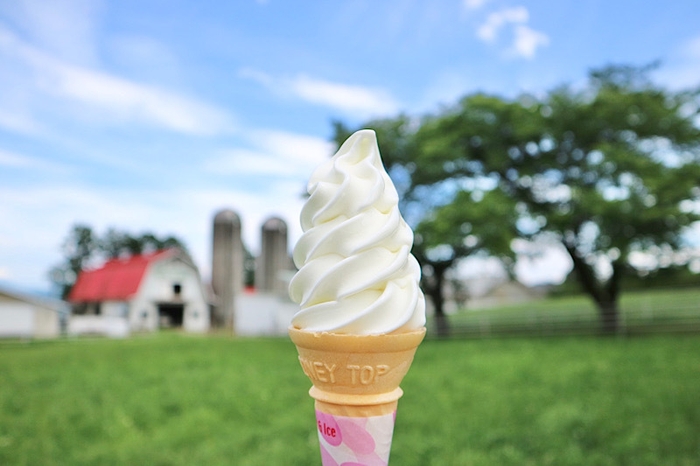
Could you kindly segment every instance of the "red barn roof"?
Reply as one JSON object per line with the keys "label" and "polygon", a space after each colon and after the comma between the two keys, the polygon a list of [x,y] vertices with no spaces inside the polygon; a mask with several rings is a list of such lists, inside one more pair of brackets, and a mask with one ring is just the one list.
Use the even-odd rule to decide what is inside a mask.
{"label": "red barn roof", "polygon": [[150,264],[157,261],[173,255],[176,251],[172,249],[168,249],[149,254],[135,255],[125,259],[111,259],[100,268],[82,271],[79,275],[68,297],[69,302],[95,302],[109,300],[127,300],[136,294],[147,269]]}

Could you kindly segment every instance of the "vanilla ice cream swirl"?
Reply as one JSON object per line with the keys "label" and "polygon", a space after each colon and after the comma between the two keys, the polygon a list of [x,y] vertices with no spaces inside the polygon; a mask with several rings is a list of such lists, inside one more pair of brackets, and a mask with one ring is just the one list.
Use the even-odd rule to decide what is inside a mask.
{"label": "vanilla ice cream swirl", "polygon": [[292,319],[292,326],[309,331],[364,335],[411,331],[425,326],[425,299],[419,286],[420,274],[419,264],[410,252],[414,234],[399,212],[397,191],[382,164],[375,134],[373,130],[362,130],[352,134],[330,160],[318,167],[312,175],[307,188],[310,195],[301,212],[302,235],[294,248],[294,261],[299,270],[290,282],[289,291],[291,299],[300,305],[300,310]]}

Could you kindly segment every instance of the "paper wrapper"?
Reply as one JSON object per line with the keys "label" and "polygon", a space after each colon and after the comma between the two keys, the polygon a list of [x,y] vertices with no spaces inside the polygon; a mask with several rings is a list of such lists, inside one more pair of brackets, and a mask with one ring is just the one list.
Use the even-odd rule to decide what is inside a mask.
{"label": "paper wrapper", "polygon": [[313,384],[309,393],[315,400],[316,415],[323,466],[384,466],[388,464],[398,400],[404,392],[398,387],[409,369],[418,346],[424,337],[425,329],[399,334],[373,335],[345,335],[320,332],[307,332],[294,328],[289,328],[290,337],[297,347],[302,368]]}

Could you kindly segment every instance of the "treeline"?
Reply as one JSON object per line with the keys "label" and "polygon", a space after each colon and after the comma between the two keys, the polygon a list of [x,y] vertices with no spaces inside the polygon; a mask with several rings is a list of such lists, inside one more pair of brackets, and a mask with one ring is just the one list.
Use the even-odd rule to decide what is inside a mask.
{"label": "treeline", "polygon": [[[700,274],[693,272],[686,266],[670,266],[643,273],[636,271],[625,276],[623,283],[620,285],[627,291],[657,289],[692,288],[700,288]],[[550,294],[554,296],[567,296],[582,293],[581,287],[572,272],[564,283],[553,288]]]}
{"label": "treeline", "polygon": [[163,249],[172,248],[178,248],[187,254],[187,249],[184,243],[174,236],[158,236],[150,232],[134,235],[127,232],[111,228],[103,235],[98,235],[89,225],[77,224],[72,229],[62,244],[61,249],[64,258],[62,262],[51,269],[49,275],[51,280],[63,299],[67,297],[75,282],[80,271],[92,265],[96,265],[110,259],[152,252]]}

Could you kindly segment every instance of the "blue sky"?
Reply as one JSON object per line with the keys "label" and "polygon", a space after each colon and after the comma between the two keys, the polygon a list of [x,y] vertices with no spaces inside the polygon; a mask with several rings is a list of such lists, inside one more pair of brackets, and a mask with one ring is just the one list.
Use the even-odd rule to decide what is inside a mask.
{"label": "blue sky", "polygon": [[[207,1],[161,0],[0,0],[0,282],[22,289],[48,290],[48,269],[61,261],[60,245],[75,222],[91,225],[100,235],[110,227],[135,233],[175,234],[186,242],[205,278],[209,276],[211,220],[220,208],[232,208],[242,216],[245,243],[256,253],[261,222],[274,214],[288,221],[291,243],[299,237],[298,213],[303,201],[300,194],[312,169],[331,153],[331,121],[336,118],[355,126],[372,117],[431,112],[469,92],[484,91],[512,97],[522,92],[544,92],[561,83],[582,83],[589,69],[611,63],[644,64],[660,59],[664,64],[654,77],[668,87],[678,89],[700,85],[700,4],[695,0],[660,2],[621,1],[411,0],[313,2],[270,0]],[[541,272],[529,270],[531,281]]]}

